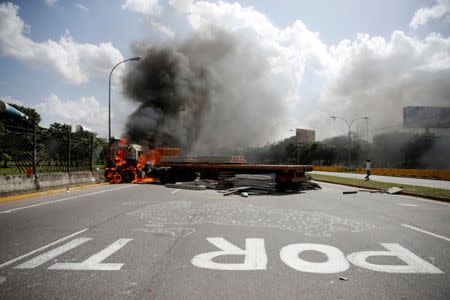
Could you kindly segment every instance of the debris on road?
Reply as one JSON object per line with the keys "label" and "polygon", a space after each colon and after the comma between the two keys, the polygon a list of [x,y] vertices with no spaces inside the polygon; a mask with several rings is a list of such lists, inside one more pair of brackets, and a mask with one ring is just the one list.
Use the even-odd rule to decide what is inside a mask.
{"label": "debris on road", "polygon": [[213,190],[217,189],[218,182],[214,180],[204,179],[203,179],[198,178],[194,180],[194,184],[199,185],[203,185],[207,188],[205,189],[213,189]]}
{"label": "debris on road", "polygon": [[312,190],[322,189],[322,188],[318,183],[311,181],[306,181],[308,182],[304,182],[302,186],[303,186],[304,189],[314,189]]}
{"label": "debris on road", "polygon": [[343,191],[343,194],[357,194],[357,191]]}
{"label": "debris on road", "polygon": [[[220,174],[218,180],[206,179],[201,179],[199,175],[194,181],[186,182],[178,182],[174,184],[166,184],[166,187],[172,188],[197,190],[212,189],[216,190],[226,196],[234,194],[239,194],[243,197],[247,197],[251,195],[261,195],[275,193],[277,190],[276,174],[272,173],[266,174],[234,174],[225,172]],[[320,189],[321,187],[316,183],[306,182],[301,184],[300,189]]]}
{"label": "debris on road", "polygon": [[226,190],[222,192],[224,196],[227,196],[232,194],[236,194],[241,192],[246,191],[251,189],[251,187],[239,187],[235,188],[231,188]]}
{"label": "debris on road", "polygon": [[363,189],[365,190],[360,189],[359,191],[358,189],[358,192],[362,192],[373,193],[379,193],[382,191],[380,190],[373,190]]}
{"label": "debris on road", "polygon": [[400,188],[396,187],[392,187],[388,189],[385,192],[389,194],[397,194],[401,192],[403,190]]}
{"label": "debris on road", "polygon": [[276,174],[236,174],[233,176],[224,176],[221,186],[228,187],[223,193],[224,196],[239,193],[243,194],[244,190],[246,195],[242,197],[247,197],[250,195],[255,195],[268,194],[276,192]]}
{"label": "debris on road", "polygon": [[276,190],[275,174],[237,174],[233,177],[225,180],[231,182],[232,186],[237,188],[242,187],[251,187],[247,190],[252,193],[263,194],[274,193]]}
{"label": "debris on road", "polygon": [[196,190],[206,190],[206,187],[207,186],[198,184],[198,185],[193,182],[178,182],[174,184],[166,184],[166,187],[171,188],[181,189]]}
{"label": "debris on road", "polygon": [[349,279],[345,277],[339,277],[339,280],[346,281],[350,280]]}
{"label": "debris on road", "polygon": [[382,193],[393,194],[398,194],[402,192],[402,189],[398,187],[392,187],[390,188],[381,189],[373,190],[359,190],[357,191],[364,192],[375,193],[379,193],[384,194]]}

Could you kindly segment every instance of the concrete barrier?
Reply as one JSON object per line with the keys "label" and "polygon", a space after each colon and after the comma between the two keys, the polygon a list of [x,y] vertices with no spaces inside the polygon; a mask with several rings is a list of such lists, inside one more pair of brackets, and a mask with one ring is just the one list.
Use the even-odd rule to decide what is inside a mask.
{"label": "concrete barrier", "polygon": [[34,176],[28,178],[26,175],[0,176],[0,196],[3,196],[23,192],[54,188],[59,187],[104,181],[103,177],[97,172],[95,173],[89,172],[73,172],[69,175],[68,173],[52,173],[38,174],[36,180]]}
{"label": "concrete barrier", "polygon": [[[430,179],[450,180],[450,170],[434,170],[412,169],[401,169],[379,168],[371,168],[371,174],[374,175],[394,176],[403,177],[412,177]],[[346,172],[346,167],[336,166],[314,166],[313,170],[317,171],[338,172]],[[364,173],[366,172],[364,168],[358,168],[350,170],[351,172],[358,173]]]}

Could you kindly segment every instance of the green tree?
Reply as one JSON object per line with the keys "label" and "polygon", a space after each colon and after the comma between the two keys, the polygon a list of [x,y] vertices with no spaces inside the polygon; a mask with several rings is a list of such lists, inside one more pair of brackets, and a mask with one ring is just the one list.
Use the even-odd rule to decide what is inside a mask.
{"label": "green tree", "polygon": [[11,106],[28,116],[28,119],[24,119],[13,116],[6,114],[2,114],[1,118],[4,123],[8,125],[13,125],[18,127],[31,128],[36,124],[36,125],[40,123],[41,119],[41,117],[39,113],[33,108],[28,107],[19,105],[18,104],[8,103]]}
{"label": "green tree", "polygon": [[51,124],[50,123],[49,130],[54,131],[67,132],[71,130],[71,125],[67,124],[57,123],[59,122],[55,122]]}
{"label": "green tree", "polygon": [[12,160],[12,157],[6,153],[2,153],[0,156],[0,158],[3,162],[3,168],[7,168],[8,166],[8,162]]}

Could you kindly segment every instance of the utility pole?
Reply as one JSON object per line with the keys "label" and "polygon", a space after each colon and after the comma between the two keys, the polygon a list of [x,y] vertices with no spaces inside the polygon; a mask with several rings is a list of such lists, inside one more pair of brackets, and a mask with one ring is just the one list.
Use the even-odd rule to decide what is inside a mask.
{"label": "utility pole", "polygon": [[37,165],[37,124],[34,124],[33,135],[33,144],[32,163],[32,172],[36,179],[36,177],[37,169],[36,171]]}
{"label": "utility pole", "polygon": [[68,144],[68,152],[67,167],[67,171],[70,177],[71,169],[71,137],[71,127],[70,127],[68,132],[68,136],[67,140]]}

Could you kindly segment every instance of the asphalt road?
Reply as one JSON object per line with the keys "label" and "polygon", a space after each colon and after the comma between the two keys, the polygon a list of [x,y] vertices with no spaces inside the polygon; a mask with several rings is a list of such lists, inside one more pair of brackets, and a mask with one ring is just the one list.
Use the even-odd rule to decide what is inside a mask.
{"label": "asphalt road", "polygon": [[224,197],[214,191],[192,191],[171,189],[155,185],[116,185],[96,187],[86,190],[4,203],[0,203],[0,299],[450,299],[450,210],[448,204],[404,196],[366,193],[343,195],[342,191],[354,189],[330,184],[322,184],[323,189],[296,194],[242,197],[238,196]]}
{"label": "asphalt road", "polygon": [[[403,177],[385,176],[375,175],[371,175],[370,178],[371,180],[385,182],[403,184],[421,186],[435,188],[446,189],[450,190],[450,181],[442,180],[436,180],[415,178]],[[350,178],[363,179],[367,175],[365,174],[337,172],[313,171],[312,170],[311,174],[319,174]]]}

